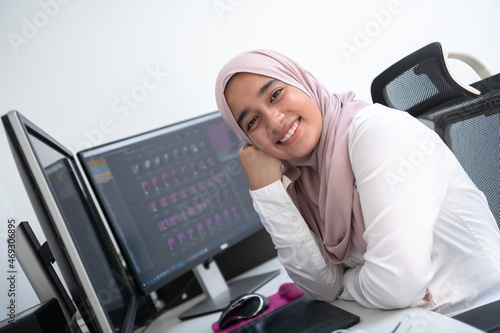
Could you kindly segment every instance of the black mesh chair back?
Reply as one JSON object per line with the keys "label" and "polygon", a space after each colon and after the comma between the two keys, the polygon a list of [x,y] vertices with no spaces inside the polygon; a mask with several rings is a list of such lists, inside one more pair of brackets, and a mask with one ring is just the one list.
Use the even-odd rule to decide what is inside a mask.
{"label": "black mesh chair back", "polygon": [[500,229],[500,74],[489,76],[487,70],[481,73],[480,77],[487,77],[469,86],[461,84],[453,78],[448,69],[444,53],[439,43],[432,43],[399,61],[378,76],[372,83],[372,96],[373,102],[408,112],[438,133],[445,143],[449,146],[472,180],[484,194]]}
{"label": "black mesh chair back", "polygon": [[433,108],[417,117],[423,123],[435,130],[453,152],[471,179],[486,196],[491,210],[500,229],[500,74],[495,75],[471,85],[480,90],[481,94],[472,98],[463,97]]}
{"label": "black mesh chair back", "polygon": [[[448,69],[447,60],[448,56],[444,52],[439,42],[434,42],[418,50],[399,61],[387,69],[374,79],[371,86],[371,94],[374,103],[379,103],[400,110],[406,111],[415,116],[432,108],[450,100],[466,96],[477,96],[479,92],[466,85],[462,84],[453,77]],[[482,76],[483,66],[475,59],[469,56],[467,62]]]}

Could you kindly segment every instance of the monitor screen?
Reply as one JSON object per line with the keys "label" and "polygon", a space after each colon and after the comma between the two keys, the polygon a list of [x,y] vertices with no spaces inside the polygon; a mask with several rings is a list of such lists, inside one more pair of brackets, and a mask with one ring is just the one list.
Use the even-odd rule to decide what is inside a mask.
{"label": "monitor screen", "polygon": [[78,156],[103,211],[112,228],[124,255],[135,276],[138,287],[145,293],[154,291],[234,244],[261,229],[262,225],[254,209],[249,193],[249,186],[238,158],[241,142],[223,121],[218,112],[209,114],[142,134],[80,152]]}
{"label": "monitor screen", "polygon": [[136,301],[118,258],[113,250],[111,241],[92,211],[84,191],[80,185],[82,180],[72,154],[56,141],[17,112],[13,111],[2,117],[16,163],[40,224],[75,304],[89,329],[96,332],[120,332],[132,330],[135,313]]}

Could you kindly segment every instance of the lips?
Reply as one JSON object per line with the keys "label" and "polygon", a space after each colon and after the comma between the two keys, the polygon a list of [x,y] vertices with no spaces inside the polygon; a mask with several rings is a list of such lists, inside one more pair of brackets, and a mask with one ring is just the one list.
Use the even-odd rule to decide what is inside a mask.
{"label": "lips", "polygon": [[280,143],[284,143],[288,140],[294,135],[296,131],[299,126],[300,122],[300,118],[293,123],[293,124],[288,131],[283,137],[283,138],[279,140]]}

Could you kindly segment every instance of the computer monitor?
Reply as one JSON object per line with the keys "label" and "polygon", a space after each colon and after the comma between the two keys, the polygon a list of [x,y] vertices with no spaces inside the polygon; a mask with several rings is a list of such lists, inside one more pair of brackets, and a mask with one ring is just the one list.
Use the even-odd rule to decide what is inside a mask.
{"label": "computer monitor", "polygon": [[91,332],[132,332],[137,306],[137,300],[128,283],[127,278],[109,238],[93,212],[87,200],[88,195],[81,185],[82,179],[72,153],[46,133],[16,111],[11,111],[2,118],[14,159],[39,222],[71,296],[85,323]]}
{"label": "computer monitor", "polygon": [[138,289],[145,293],[154,291],[190,270],[194,272],[207,298],[205,302],[179,317],[185,319],[223,309],[234,296],[255,290],[278,273],[272,272],[227,285],[215,264],[207,264],[214,256],[263,228],[249,194],[249,186],[240,163],[238,155],[241,143],[225,123],[217,111],[145,133],[82,151],[77,154],[105,218],[111,226],[128,266],[132,270]]}

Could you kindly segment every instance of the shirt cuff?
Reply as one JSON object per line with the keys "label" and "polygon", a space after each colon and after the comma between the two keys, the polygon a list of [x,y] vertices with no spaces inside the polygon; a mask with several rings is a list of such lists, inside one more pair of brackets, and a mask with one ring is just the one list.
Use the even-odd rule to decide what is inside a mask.
{"label": "shirt cuff", "polygon": [[254,208],[261,214],[265,216],[271,216],[284,210],[288,210],[295,207],[291,199],[285,189],[283,184],[281,180],[278,180],[264,187],[254,190],[250,190],[250,194],[253,200],[254,204]]}

